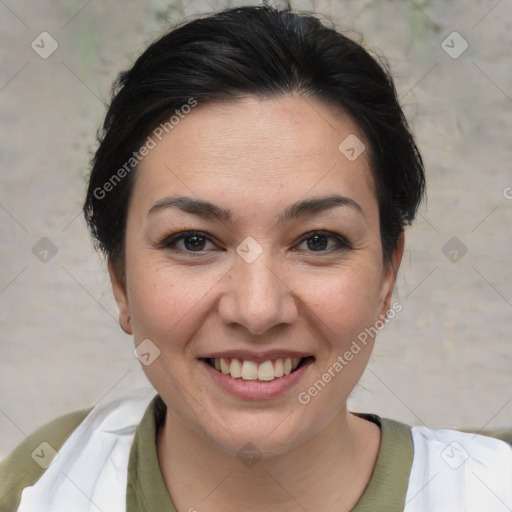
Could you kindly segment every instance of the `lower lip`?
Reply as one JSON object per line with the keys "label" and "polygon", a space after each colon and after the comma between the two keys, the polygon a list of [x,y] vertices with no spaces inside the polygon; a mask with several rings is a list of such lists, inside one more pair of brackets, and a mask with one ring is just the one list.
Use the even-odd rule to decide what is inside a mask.
{"label": "lower lip", "polygon": [[244,399],[256,400],[261,399],[270,399],[278,396],[289,390],[298,383],[308,368],[315,361],[309,360],[295,371],[285,376],[277,378],[268,382],[252,380],[247,381],[233,378],[218,371],[203,360],[199,361],[214,381],[222,388],[234,396]]}

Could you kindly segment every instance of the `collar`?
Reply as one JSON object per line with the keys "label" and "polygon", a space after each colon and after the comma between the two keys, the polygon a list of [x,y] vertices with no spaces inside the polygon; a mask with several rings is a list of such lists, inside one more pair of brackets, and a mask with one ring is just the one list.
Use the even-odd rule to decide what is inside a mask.
{"label": "collar", "polygon": [[[352,512],[379,512],[388,511],[399,512],[403,511],[413,457],[413,447],[410,426],[372,414],[360,413],[352,413],[375,423],[381,428],[381,442],[375,467],[367,487]],[[137,429],[129,457],[126,505],[126,512],[153,512],[157,510],[166,510],[170,512],[177,512],[168,493],[159,465],[156,449],[156,436],[158,427],[165,420],[166,406],[160,396],[156,395],[149,405]]]}

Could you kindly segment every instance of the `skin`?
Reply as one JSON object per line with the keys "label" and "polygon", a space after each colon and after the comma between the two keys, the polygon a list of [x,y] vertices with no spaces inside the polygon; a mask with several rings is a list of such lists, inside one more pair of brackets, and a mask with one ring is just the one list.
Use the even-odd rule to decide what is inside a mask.
{"label": "skin", "polygon": [[[126,278],[122,281],[109,261],[109,269],[124,331],[133,335],[136,345],[148,338],[160,349],[160,355],[143,370],[168,407],[165,423],[157,435],[157,453],[164,480],[178,512],[194,507],[202,512],[236,510],[266,511],[319,510],[351,511],[369,482],[380,445],[380,428],[348,412],[345,402],[364,371],[374,345],[373,339],[306,406],[298,402],[298,392],[305,391],[348,349],[357,335],[387,313],[403,250],[403,235],[388,265],[383,263],[377,201],[367,151],[351,162],[337,148],[350,133],[365,141],[364,134],[350,118],[317,101],[294,94],[272,99],[244,98],[228,104],[199,105],[140,162],[129,207],[126,232]],[[300,350],[313,354],[316,359],[296,386],[279,397],[265,400],[244,400],[230,395],[216,385],[197,358],[209,352],[235,349],[264,350],[274,348]],[[166,196],[184,196],[203,199],[232,211],[233,222],[204,219],[173,207],[147,214],[151,207]],[[276,217],[290,204],[307,198],[328,196],[334,193],[359,203],[362,213],[347,205],[276,224]],[[187,230],[198,230],[211,239],[199,244],[199,255],[190,239],[178,241],[174,249],[157,245],[168,236]],[[264,252],[249,264],[235,252],[238,245],[249,235],[258,242]],[[237,457],[237,452],[250,441],[263,456],[253,467],[246,467]],[[321,238],[327,245],[317,249],[310,236],[317,229],[340,235],[348,240],[351,248],[339,248],[334,237]]]}

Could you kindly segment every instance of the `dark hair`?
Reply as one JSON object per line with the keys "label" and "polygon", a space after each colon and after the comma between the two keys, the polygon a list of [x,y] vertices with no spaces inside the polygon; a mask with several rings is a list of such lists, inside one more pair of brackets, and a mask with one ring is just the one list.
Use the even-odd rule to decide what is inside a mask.
{"label": "dark hair", "polygon": [[361,128],[370,146],[371,164],[378,198],[383,258],[388,261],[405,226],[413,220],[424,193],[425,185],[423,162],[399,103],[394,84],[385,61],[371,56],[363,47],[334,28],[327,27],[311,14],[296,14],[290,7],[280,10],[267,6],[252,6],[230,9],[184,23],[153,42],[139,57],[131,69],[120,73],[113,86],[111,102],[98,138],[100,144],[91,162],[92,167],[83,211],[90,230],[98,248],[111,258],[120,275],[124,275],[125,226],[139,148],[156,127],[193,100],[200,103],[227,101],[250,95],[267,98],[295,92],[346,112]]}

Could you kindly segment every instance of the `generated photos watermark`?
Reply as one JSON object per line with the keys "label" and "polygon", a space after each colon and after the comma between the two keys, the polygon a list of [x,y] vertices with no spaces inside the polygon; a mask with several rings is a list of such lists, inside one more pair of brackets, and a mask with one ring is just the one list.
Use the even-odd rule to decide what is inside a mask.
{"label": "generated photos watermark", "polygon": [[156,139],[160,142],[164,135],[170,133],[179,124],[181,120],[185,118],[198,103],[194,98],[189,98],[187,102],[180,109],[176,109],[174,114],[166,121],[157,126],[147,138],[142,146],[138,150],[133,152],[131,157],[115,172],[112,175],[101,187],[96,187],[93,192],[94,197],[99,200],[103,199],[133,170],[137,167],[137,166],[150,151],[156,147],[157,143]]}
{"label": "generated photos watermark", "polygon": [[364,329],[352,342],[350,346],[342,355],[338,355],[335,362],[322,374],[321,378],[317,379],[306,391],[301,391],[298,395],[298,400],[302,405],[306,405],[325,388],[328,383],[337,376],[362,349],[361,345],[366,346],[369,338],[373,339],[391,320],[395,318],[397,314],[403,309],[403,305],[396,301],[388,311],[385,318],[377,320],[373,326]]}

